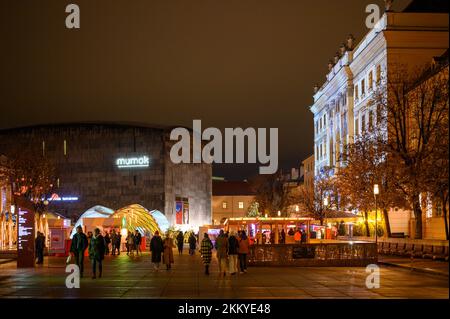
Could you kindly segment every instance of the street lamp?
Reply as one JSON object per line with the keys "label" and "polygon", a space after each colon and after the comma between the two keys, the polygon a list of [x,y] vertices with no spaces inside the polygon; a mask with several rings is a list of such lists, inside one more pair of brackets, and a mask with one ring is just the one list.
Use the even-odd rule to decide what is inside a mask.
{"label": "street lamp", "polygon": [[377,231],[377,195],[379,195],[379,186],[378,184],[374,184],[374,189],[373,189],[375,201],[375,242],[377,245],[377,236],[378,238]]}
{"label": "street lamp", "polygon": [[326,212],[326,208],[328,205],[328,197],[324,197],[323,202],[324,207],[324,211],[325,227],[325,239],[327,239],[327,227]]}

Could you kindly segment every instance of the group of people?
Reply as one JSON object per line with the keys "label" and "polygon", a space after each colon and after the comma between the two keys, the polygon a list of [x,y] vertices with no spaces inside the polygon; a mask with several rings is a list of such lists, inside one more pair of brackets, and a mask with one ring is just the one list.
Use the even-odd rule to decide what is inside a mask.
{"label": "group of people", "polygon": [[297,228],[295,229],[291,228],[288,233],[288,235],[293,236],[294,236],[294,241],[297,243],[305,243],[307,240],[307,235],[305,231],[301,228]]}
{"label": "group of people", "polygon": [[[247,258],[250,243],[245,231],[225,233],[222,229],[216,239],[214,246],[207,233],[205,233],[200,245],[200,252],[205,268],[205,274],[209,276],[209,268],[212,258],[212,250],[216,248],[216,254],[219,266],[219,274],[225,276],[229,272],[232,276],[238,272],[243,273],[247,273]],[[120,245],[121,235],[114,230],[109,233],[107,231],[103,237],[99,228],[95,228],[94,232],[83,233],[82,227],[78,226],[72,240],[70,250],[71,254],[68,259],[69,263],[72,259],[79,268],[80,277],[83,277],[84,271],[84,258],[86,250],[88,250],[88,255],[92,265],[92,279],[101,278],[103,273],[103,262],[105,255],[109,254],[109,245],[112,245],[111,254],[115,255],[116,249],[120,255]],[[176,237],[176,242],[172,239],[171,235],[168,231],[163,239],[157,230],[150,240],[151,261],[155,271],[159,271],[161,263],[166,266],[166,270],[170,270],[174,261],[173,249],[178,248],[179,255],[182,255],[185,241],[185,234],[180,231]],[[142,238],[140,233],[136,230],[135,234],[129,231],[126,239],[127,255],[143,253],[140,249]],[[45,246],[45,238],[42,233],[38,233],[36,240],[36,251],[38,263],[42,263],[43,257],[43,250]],[[191,231],[187,241],[189,245],[189,254],[194,255],[197,248],[197,238]]]}
{"label": "group of people", "polygon": [[[113,230],[109,233],[105,231],[105,236],[102,235],[99,228],[97,228],[92,232],[88,232],[88,235],[84,234],[81,226],[78,226],[72,240],[70,251],[73,255],[74,261],[78,265],[80,272],[80,277],[83,277],[84,269],[84,257],[86,249],[88,249],[88,254],[92,264],[92,277],[93,279],[97,278],[97,265],[98,267],[98,277],[101,278],[103,270],[103,262],[105,255],[108,255],[110,250],[109,247],[111,245],[112,255],[115,255],[116,249],[119,256],[120,254],[121,238],[121,234]],[[129,231],[126,239],[127,255],[132,254],[135,250],[137,255],[142,252],[140,246],[142,238],[137,229],[134,235]]]}
{"label": "group of people", "polygon": [[[195,253],[196,248],[197,244],[197,237],[193,234],[195,233],[191,232],[188,238],[189,250],[189,255],[194,255]],[[182,255],[184,247],[185,238],[185,234],[181,231],[179,231],[177,236],[176,237],[178,251],[179,255]]]}
{"label": "group of people", "polygon": [[249,239],[244,231],[225,233],[222,229],[216,239],[215,246],[214,247],[207,233],[204,234],[200,249],[201,254],[205,268],[205,274],[209,276],[209,268],[211,261],[213,248],[216,249],[216,256],[218,260],[219,268],[219,274],[225,276],[226,276],[227,270],[231,275],[235,275],[239,270],[242,274],[247,272],[247,255],[249,252]]}

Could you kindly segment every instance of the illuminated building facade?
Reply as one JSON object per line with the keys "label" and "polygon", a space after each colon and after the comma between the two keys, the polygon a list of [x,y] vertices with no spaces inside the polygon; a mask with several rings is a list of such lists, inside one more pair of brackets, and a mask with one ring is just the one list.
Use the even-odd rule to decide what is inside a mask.
{"label": "illuminated building facade", "polygon": [[[355,43],[355,39],[351,36],[343,43],[334,57],[328,64],[328,72],[324,85],[314,87],[314,102],[310,109],[314,116],[314,156],[315,176],[319,176],[325,167],[331,167],[336,170],[342,165],[341,156],[346,145],[353,142],[354,138],[365,132],[376,129],[386,131],[386,123],[381,123],[377,118],[375,106],[371,99],[381,81],[386,79],[390,69],[401,66],[412,69],[423,66],[430,62],[433,58],[441,56],[448,48],[448,12],[435,12],[428,10],[421,12],[420,1],[412,4],[402,12],[385,12],[374,28],[369,31],[359,43]],[[399,210],[390,211],[390,221],[392,231],[411,235],[411,212]],[[424,221],[424,238],[434,238],[439,239],[446,236],[441,232],[437,232],[428,227],[432,220]]]}

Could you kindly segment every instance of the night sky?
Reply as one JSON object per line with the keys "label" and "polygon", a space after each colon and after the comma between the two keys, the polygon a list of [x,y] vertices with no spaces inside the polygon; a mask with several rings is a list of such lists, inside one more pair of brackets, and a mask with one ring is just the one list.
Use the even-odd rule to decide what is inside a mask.
{"label": "night sky", "polygon": [[[298,167],[300,162],[313,153],[313,119],[308,107],[312,104],[313,85],[324,81],[329,60],[349,33],[353,33],[358,42],[367,31],[365,24],[365,7],[370,3],[377,3],[383,8],[383,0],[317,0],[313,1],[265,0],[144,0],[122,1],[103,0],[39,1],[1,0],[0,5],[0,79],[0,129],[35,124],[82,121],[133,122],[150,124],[192,126],[192,119],[201,119],[204,127],[279,127],[279,159],[281,168]],[[257,166],[243,165],[221,165],[215,167],[214,174],[232,179],[241,179],[257,173]],[[65,6],[70,3],[79,4],[81,12],[81,29],[71,30],[65,28]],[[401,10],[410,0],[396,0],[394,10]]]}

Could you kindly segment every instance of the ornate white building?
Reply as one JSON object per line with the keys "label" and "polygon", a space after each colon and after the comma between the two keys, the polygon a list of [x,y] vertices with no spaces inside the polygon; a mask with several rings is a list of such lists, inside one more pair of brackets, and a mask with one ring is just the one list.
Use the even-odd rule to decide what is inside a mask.
{"label": "ornate white building", "polygon": [[[344,146],[349,143],[363,131],[384,123],[378,123],[374,106],[370,106],[369,101],[381,78],[385,76],[389,67],[400,64],[413,68],[429,63],[433,57],[440,56],[449,48],[448,29],[448,13],[429,13],[410,12],[407,7],[403,12],[385,12],[374,28],[370,30],[360,42],[356,44],[351,34],[341,46],[335,56],[328,64],[328,72],[325,83],[321,87],[315,86],[314,104],[309,108],[314,115],[314,141],[315,173],[316,177],[327,166],[339,168],[340,164],[339,158]],[[408,222],[398,223],[394,225],[403,225],[394,231],[408,233]]]}

